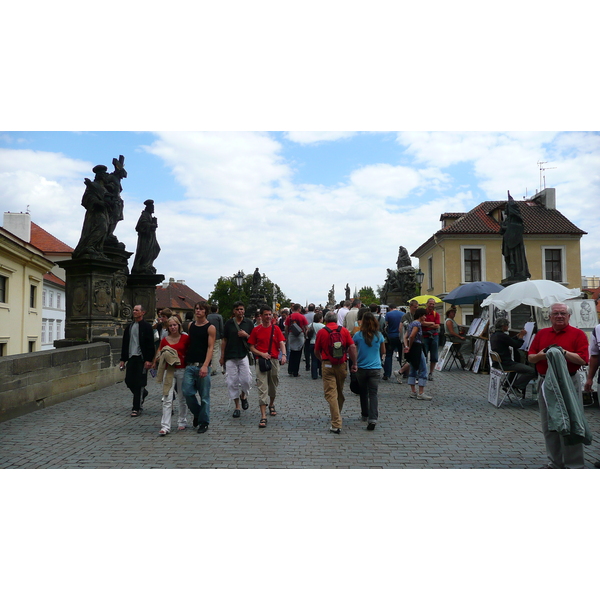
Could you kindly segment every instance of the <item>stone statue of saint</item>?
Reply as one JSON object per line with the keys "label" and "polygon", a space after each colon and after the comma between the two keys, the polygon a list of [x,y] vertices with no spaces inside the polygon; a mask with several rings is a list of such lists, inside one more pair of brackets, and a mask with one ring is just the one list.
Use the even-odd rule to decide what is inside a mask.
{"label": "stone statue of saint", "polygon": [[328,307],[332,308],[336,305],[335,298],[335,294],[334,285],[331,286],[333,287],[329,290],[328,295],[328,304],[327,302]]}
{"label": "stone statue of saint", "polygon": [[119,221],[123,220],[123,211],[124,203],[120,195],[122,190],[121,180],[127,177],[127,173],[124,167],[124,156],[120,155],[118,160],[113,158],[112,163],[114,167],[114,171],[106,176],[106,187],[107,191],[106,196],[109,208],[108,212],[109,222],[108,232],[105,242],[107,246],[119,247],[124,250],[124,244],[120,243],[114,234],[114,231]]}
{"label": "stone statue of saint", "polygon": [[256,268],[253,274],[252,279],[252,290],[253,292],[257,292],[260,286],[262,279],[258,268]]}
{"label": "stone statue of saint", "polygon": [[350,289],[348,283],[347,283],[345,287],[345,300],[350,300]]}
{"label": "stone statue of saint", "polygon": [[145,208],[142,212],[138,220],[136,227],[138,234],[138,239],[134,263],[132,269],[132,274],[156,274],[156,269],[153,265],[154,260],[157,258],[160,252],[160,247],[156,238],[157,218],[152,216],[154,212],[154,201],[150,199],[144,202]]}
{"label": "stone statue of saint", "polygon": [[108,259],[102,250],[109,230],[109,212],[110,208],[107,200],[106,189],[108,175],[106,166],[98,165],[93,168],[95,175],[94,182],[88,178],[84,179],[86,187],[81,203],[86,210],[81,236],[77,246],[72,255],[73,259],[81,258]]}
{"label": "stone statue of saint", "polygon": [[407,250],[404,246],[399,246],[399,252],[397,262],[397,269],[400,269],[404,267],[411,267],[412,265],[411,260],[409,254]]}
{"label": "stone statue of saint", "polygon": [[523,239],[524,225],[519,206],[508,192],[508,201],[506,207],[506,215],[501,224],[500,232],[503,236],[502,249],[502,253],[504,257],[507,273],[507,278],[516,281],[524,281],[531,277],[528,267]]}

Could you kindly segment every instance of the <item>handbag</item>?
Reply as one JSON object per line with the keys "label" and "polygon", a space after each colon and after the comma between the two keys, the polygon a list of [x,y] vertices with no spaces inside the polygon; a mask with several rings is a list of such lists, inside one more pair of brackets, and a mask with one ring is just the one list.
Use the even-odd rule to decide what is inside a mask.
{"label": "handbag", "polygon": [[[271,370],[272,366],[271,359],[267,359],[263,357],[258,357],[258,363],[260,372],[267,372]],[[269,342],[268,349],[269,354],[271,349],[274,332],[275,324],[272,325],[272,330]]]}
{"label": "handbag", "polygon": [[290,325],[289,329],[292,334],[292,335],[297,336],[302,335],[303,331],[302,327],[299,325],[297,321],[293,320]]}
{"label": "handbag", "polygon": [[272,364],[270,359],[267,359],[263,357],[258,357],[258,361],[259,369],[262,372],[267,372],[271,370],[272,368]]}

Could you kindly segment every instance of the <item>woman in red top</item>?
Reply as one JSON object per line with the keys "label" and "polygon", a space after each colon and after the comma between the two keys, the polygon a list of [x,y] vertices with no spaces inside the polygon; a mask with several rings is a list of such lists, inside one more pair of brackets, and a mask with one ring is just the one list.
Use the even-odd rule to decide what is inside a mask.
{"label": "woman in red top", "polygon": [[171,370],[173,374],[173,381],[170,389],[168,393],[162,397],[162,411],[161,428],[159,432],[159,436],[165,436],[170,432],[173,400],[176,392],[178,401],[178,431],[186,430],[187,422],[187,404],[182,390],[183,386],[183,377],[185,369],[185,357],[189,341],[189,336],[183,332],[180,321],[173,316],[167,320],[168,335],[161,340],[158,352],[154,360],[153,368],[156,368],[162,350],[167,346],[173,348],[177,353],[180,363],[179,365],[165,366],[165,369]]}

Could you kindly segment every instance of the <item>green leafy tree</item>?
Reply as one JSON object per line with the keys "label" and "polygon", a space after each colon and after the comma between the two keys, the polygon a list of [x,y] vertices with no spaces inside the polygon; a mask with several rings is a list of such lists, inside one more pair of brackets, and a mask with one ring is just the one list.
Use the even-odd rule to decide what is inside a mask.
{"label": "green leafy tree", "polygon": [[373,303],[379,304],[379,300],[372,287],[368,286],[364,286],[358,291],[358,296],[362,303],[366,305]]}
{"label": "green leafy tree", "polygon": [[[217,281],[213,290],[208,299],[209,304],[218,304],[220,314],[226,319],[230,318],[233,313],[233,306],[236,301],[241,300],[247,308],[251,302],[252,280],[252,274],[244,276],[241,288],[238,287],[234,276],[228,277],[221,276]],[[285,296],[280,287],[274,283],[267,277],[263,277],[260,290],[265,297],[267,305],[272,306],[273,302],[278,303],[282,306],[290,306],[291,300]]]}

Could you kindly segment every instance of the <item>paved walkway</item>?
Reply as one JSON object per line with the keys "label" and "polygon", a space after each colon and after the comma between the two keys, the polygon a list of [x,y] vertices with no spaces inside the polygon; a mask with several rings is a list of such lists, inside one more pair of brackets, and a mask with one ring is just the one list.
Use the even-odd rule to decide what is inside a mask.
{"label": "paved walkway", "polygon": [[[259,414],[255,389],[251,390],[249,410],[243,411],[240,419],[232,419],[223,375],[212,376],[211,423],[207,433],[200,435],[193,428],[159,437],[161,409],[159,385],[149,381],[149,394],[142,417],[130,418],[131,395],[123,383],[0,424],[0,468],[312,468],[409,468],[413,469],[450,468],[506,469],[538,468],[546,462],[537,404],[521,407],[504,404],[499,410],[487,402],[488,376],[455,370],[435,374],[435,381],[426,388],[435,398],[430,402],[408,399],[409,385],[389,381],[380,383],[380,421],[375,431],[367,431],[360,418],[359,399],[348,388],[343,412],[344,426],[341,436],[329,433],[328,406],[324,400],[321,380],[313,381],[304,370],[298,379],[290,378],[283,368],[276,403],[279,416],[269,418],[267,429],[258,429]],[[600,410],[587,407],[585,413],[596,440],[586,450],[586,467],[591,468],[600,457]]]}

